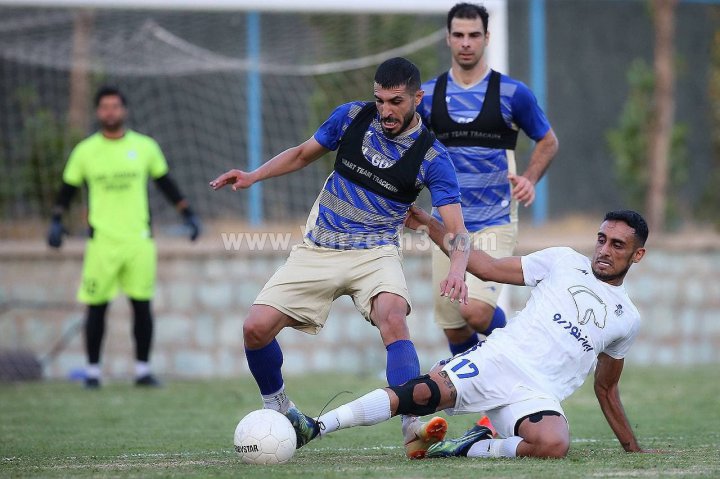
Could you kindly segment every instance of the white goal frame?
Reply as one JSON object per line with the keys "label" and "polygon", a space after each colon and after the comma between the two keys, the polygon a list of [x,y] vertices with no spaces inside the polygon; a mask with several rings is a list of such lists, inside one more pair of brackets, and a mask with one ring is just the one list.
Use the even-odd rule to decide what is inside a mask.
{"label": "white goal frame", "polygon": [[[230,11],[328,13],[357,14],[361,13],[390,14],[441,14],[446,12],[459,0],[365,0],[357,2],[349,2],[342,0],[264,0],[260,2],[256,0],[0,0],[0,6],[29,7],[72,8],[167,10]],[[491,40],[488,50],[491,66],[500,72],[508,73],[508,33],[507,0],[477,0],[477,3],[484,5],[490,13],[491,20],[490,24]]]}

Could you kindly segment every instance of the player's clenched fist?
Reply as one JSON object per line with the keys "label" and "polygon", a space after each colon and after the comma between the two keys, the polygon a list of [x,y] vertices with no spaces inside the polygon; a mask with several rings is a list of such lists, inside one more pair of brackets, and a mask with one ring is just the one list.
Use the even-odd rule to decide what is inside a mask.
{"label": "player's clenched fist", "polygon": [[208,184],[215,190],[217,190],[227,185],[231,185],[233,190],[244,189],[250,187],[255,181],[251,173],[236,169],[232,169],[213,180]]}

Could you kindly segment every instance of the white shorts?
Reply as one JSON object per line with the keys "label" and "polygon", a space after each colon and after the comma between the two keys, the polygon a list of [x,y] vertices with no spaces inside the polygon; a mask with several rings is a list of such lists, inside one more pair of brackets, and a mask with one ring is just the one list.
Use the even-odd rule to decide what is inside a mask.
{"label": "white shorts", "polygon": [[500,437],[510,437],[516,435],[516,425],[521,419],[540,411],[555,411],[565,417],[564,412],[559,402],[551,394],[544,392],[536,382],[524,372],[515,366],[512,360],[483,347],[481,342],[479,345],[451,359],[443,368],[455,386],[457,393],[456,406],[445,411],[449,415],[476,413],[487,414]]}

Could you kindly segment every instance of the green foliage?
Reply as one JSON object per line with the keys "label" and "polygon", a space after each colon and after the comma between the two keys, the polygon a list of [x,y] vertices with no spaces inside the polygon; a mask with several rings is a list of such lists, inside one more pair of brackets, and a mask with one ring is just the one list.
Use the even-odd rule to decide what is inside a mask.
{"label": "green foliage", "polygon": [[[399,418],[374,426],[344,430],[315,441],[297,451],[288,464],[262,467],[241,464],[232,447],[233,429],[241,417],[260,406],[256,385],[250,376],[210,381],[171,381],[161,390],[136,390],[128,381],[108,381],[100,391],[87,391],[77,384],[61,382],[9,385],[0,383],[0,477],[126,478],[227,477],[266,479],[308,477],[349,479],[357,477],[378,478],[530,478],[647,477],[716,477],[720,475],[717,399],[720,393],[716,364],[691,368],[637,367],[627,362],[621,383],[621,397],[641,446],[666,450],[663,454],[625,454],[599,409],[590,378],[582,388],[562,404],[571,426],[572,445],[567,460],[454,459],[413,461],[404,458]],[[308,414],[316,415],[332,395],[345,389],[354,392],[333,402],[334,407],[383,385],[382,381],[348,374],[325,373],[287,378],[287,388],[295,402]],[[458,436],[479,417],[473,415],[449,417],[449,436]]]}
{"label": "green foliage", "polygon": [[16,92],[16,98],[21,115],[22,128],[19,138],[19,144],[14,148],[15,164],[22,165],[20,177],[21,181],[20,188],[24,197],[28,200],[35,210],[48,214],[59,186],[65,160],[70,150],[81,138],[80,132],[68,131],[64,122],[58,119],[52,110],[41,105],[37,92],[30,87],[23,87]]}
{"label": "green foliage", "polygon": [[[643,209],[649,183],[648,155],[652,122],[655,115],[653,96],[655,77],[653,70],[644,60],[638,59],[633,62],[627,74],[629,93],[622,112],[618,120],[618,126],[608,131],[606,136],[609,147],[615,159],[615,170],[627,203],[632,208]],[[677,124],[672,128],[669,165],[668,202],[668,217],[671,221],[677,214],[678,194],[679,187],[687,181],[688,172],[686,159],[687,125]]]}

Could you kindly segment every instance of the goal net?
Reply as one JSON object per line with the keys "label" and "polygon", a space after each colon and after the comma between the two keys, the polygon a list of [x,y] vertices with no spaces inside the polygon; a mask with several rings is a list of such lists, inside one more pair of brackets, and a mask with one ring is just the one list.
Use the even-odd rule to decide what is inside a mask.
{"label": "goal net", "polygon": [[[60,181],[62,170],[71,147],[95,128],[92,97],[97,86],[106,82],[118,85],[127,93],[130,109],[130,127],[158,139],[178,184],[204,218],[248,218],[251,194],[211,193],[206,182],[231,167],[249,168],[248,145],[259,134],[261,161],[310,137],[335,106],[351,100],[372,100],[372,78],[377,64],[392,56],[405,56],[417,64],[426,80],[450,64],[445,41],[444,14],[338,14],[262,12],[259,17],[258,58],[248,57],[247,12],[136,10],[39,9],[0,6],[0,163],[5,174],[0,177],[0,219],[9,220],[40,219],[47,215]],[[303,219],[333,164],[330,156],[299,172],[263,183],[260,198],[263,222],[281,222]],[[159,207],[164,200],[150,187],[154,221],[176,220],[171,208]],[[253,125],[250,95],[258,95],[260,125]],[[248,83],[251,72],[258,72],[261,89],[253,89]]]}

